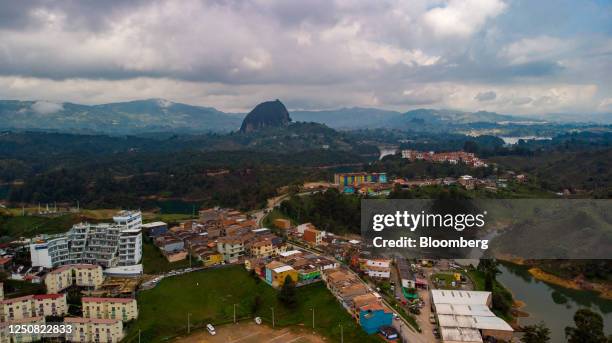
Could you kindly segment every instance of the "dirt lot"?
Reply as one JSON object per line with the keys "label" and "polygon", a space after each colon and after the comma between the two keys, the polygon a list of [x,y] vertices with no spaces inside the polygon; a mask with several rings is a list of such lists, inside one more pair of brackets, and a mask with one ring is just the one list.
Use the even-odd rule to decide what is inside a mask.
{"label": "dirt lot", "polygon": [[187,337],[180,337],[174,341],[178,343],[190,343],[194,342],[201,343],[257,343],[261,342],[280,343],[322,343],[326,342],[324,338],[310,333],[305,329],[283,329],[275,330],[265,325],[258,325],[251,322],[247,323],[230,324],[216,327],[216,335],[212,336],[206,331],[202,330]]}

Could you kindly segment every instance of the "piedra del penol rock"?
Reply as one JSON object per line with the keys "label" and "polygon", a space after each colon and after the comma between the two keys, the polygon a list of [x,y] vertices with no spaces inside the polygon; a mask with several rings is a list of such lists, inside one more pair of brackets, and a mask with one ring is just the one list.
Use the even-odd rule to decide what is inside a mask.
{"label": "piedra del penol rock", "polygon": [[259,104],[250,112],[248,114],[243,121],[240,130],[242,132],[251,132],[270,127],[280,127],[287,126],[291,121],[289,113],[283,103],[277,99],[278,100],[264,102]]}

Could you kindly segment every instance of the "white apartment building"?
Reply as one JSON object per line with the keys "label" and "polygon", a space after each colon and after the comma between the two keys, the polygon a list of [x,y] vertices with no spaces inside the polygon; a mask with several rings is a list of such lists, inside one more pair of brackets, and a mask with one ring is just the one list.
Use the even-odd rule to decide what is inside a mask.
{"label": "white apartment building", "polygon": [[100,223],[96,224],[84,223],[75,224],[65,235],[57,235],[50,239],[30,244],[30,252],[32,260],[32,266],[39,266],[50,268],[70,264],[95,264],[106,268],[135,265],[141,262],[142,254],[142,235],[141,230],[142,220],[141,211],[120,211],[117,216],[113,216],[114,223]]}

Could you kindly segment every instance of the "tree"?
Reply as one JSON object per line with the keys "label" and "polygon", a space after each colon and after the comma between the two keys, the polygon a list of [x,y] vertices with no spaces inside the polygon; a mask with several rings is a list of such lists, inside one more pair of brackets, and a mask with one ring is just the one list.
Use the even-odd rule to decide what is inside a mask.
{"label": "tree", "polygon": [[494,259],[481,259],[478,266],[478,270],[484,274],[484,279],[485,283],[484,287],[486,291],[493,291],[494,284],[496,280],[497,275],[502,272],[498,269],[498,262]]}
{"label": "tree", "polygon": [[261,307],[262,303],[262,300],[260,295],[256,295],[252,304],[251,311],[254,316],[257,313]]}
{"label": "tree", "polygon": [[603,330],[603,319],[599,314],[587,309],[579,309],[574,316],[574,320],[576,327],[565,327],[565,333],[568,343],[595,343],[610,342],[610,340],[605,337]]}
{"label": "tree", "polygon": [[543,343],[550,342],[550,331],[543,322],[538,323],[540,324],[525,326],[523,329],[524,335],[521,339],[521,343]]}
{"label": "tree", "polygon": [[290,275],[287,275],[278,296],[280,302],[289,308],[293,308],[297,305],[297,301],[295,288],[295,283]]}

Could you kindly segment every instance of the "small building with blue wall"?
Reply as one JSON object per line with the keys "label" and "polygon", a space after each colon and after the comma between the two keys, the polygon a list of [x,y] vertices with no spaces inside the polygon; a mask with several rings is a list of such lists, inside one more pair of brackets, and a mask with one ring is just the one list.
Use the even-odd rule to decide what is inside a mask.
{"label": "small building with blue wall", "polygon": [[380,327],[384,326],[388,326],[392,325],[393,316],[392,312],[386,309],[380,304],[372,304],[361,307],[359,313],[359,322],[362,328],[366,333],[371,334],[378,332]]}

